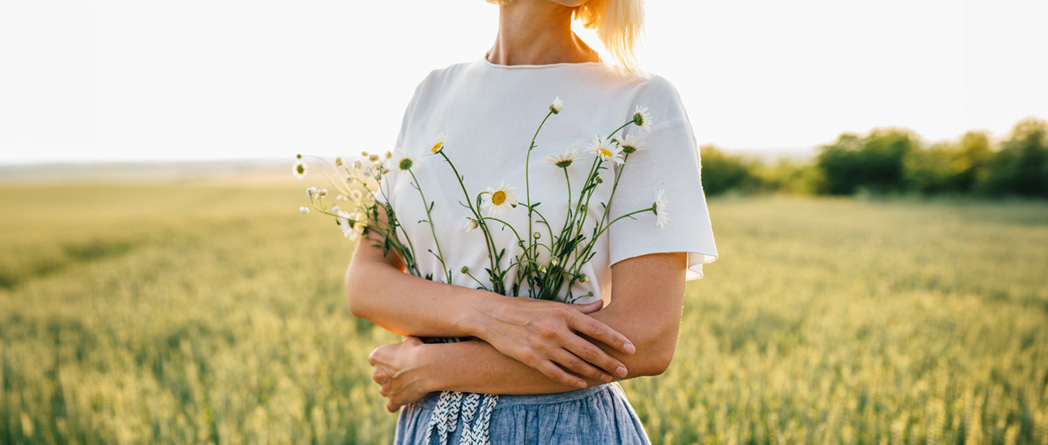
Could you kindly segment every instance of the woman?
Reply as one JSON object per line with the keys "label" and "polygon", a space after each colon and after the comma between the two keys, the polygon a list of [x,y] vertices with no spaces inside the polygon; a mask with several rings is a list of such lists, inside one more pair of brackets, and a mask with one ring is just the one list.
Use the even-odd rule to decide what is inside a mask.
{"label": "woman", "polygon": [[[619,221],[597,241],[594,257],[583,270],[587,279],[572,289],[580,304],[507,297],[477,289],[477,282],[462,273],[447,284],[407,275],[396,261],[368,242],[359,243],[345,280],[351,312],[406,337],[404,342],[378,348],[368,357],[390,412],[402,409],[397,430],[397,443],[648,443],[644,430],[615,380],[661,374],[670,363],[676,343],[686,279],[701,277],[701,265],[717,258],[699,177],[698,155],[687,117],[674,88],[666,80],[607,65],[570,30],[573,16],[587,22],[621,63],[630,65],[633,41],[640,28],[640,0],[505,0],[500,3],[500,29],[495,43],[484,59],[434,71],[419,85],[405,115],[397,148],[416,157],[413,172],[428,201],[434,202],[431,230],[411,178],[388,175],[388,200],[419,252],[434,250],[433,233],[452,269],[484,270],[489,261],[482,234],[462,228],[468,217],[454,173],[440,157],[422,154],[441,149],[455,164],[467,189],[474,191],[502,184],[530,185],[530,202],[538,202],[549,221],[562,220],[567,211],[564,173],[548,168],[547,158],[562,159],[591,141],[596,133],[609,131],[639,115],[639,123],[618,136],[638,141],[609,208],[612,217],[651,206],[658,188],[673,202],[658,215],[647,213]],[[527,144],[555,97],[564,104],[539,133],[529,157]],[[521,251],[509,231],[491,231],[509,259]],[[416,258],[423,275],[442,276],[444,269],[433,254]],[[516,227],[527,227],[527,211],[517,208],[502,218]],[[470,337],[472,342],[425,344],[417,337]],[[593,202],[608,202],[612,190],[605,184],[596,190]],[[586,167],[570,167],[568,172],[577,184]],[[588,213],[599,216],[604,211],[594,204]]]}

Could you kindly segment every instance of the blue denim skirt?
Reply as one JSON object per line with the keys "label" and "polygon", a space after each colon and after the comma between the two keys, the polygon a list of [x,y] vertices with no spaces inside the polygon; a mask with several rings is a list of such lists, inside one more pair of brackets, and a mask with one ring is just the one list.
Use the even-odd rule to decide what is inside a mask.
{"label": "blue denim skirt", "polygon": [[[589,388],[557,394],[488,396],[464,393],[431,393],[421,400],[403,407],[398,420],[395,439],[395,444],[432,445],[475,443],[511,444],[650,444],[642,425],[618,383],[610,383]],[[460,404],[451,410],[454,415],[448,416],[448,404]]]}

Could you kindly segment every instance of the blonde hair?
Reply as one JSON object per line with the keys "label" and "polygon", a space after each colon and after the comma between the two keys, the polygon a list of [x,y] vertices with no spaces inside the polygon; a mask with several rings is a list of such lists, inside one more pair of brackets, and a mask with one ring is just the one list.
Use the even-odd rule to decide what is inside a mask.
{"label": "blonde hair", "polygon": [[[634,47],[641,34],[643,26],[643,0],[589,0],[584,4],[576,7],[573,13],[574,19],[581,21],[585,28],[594,30],[604,46],[619,65],[632,72],[637,70]],[[487,2],[499,5],[506,5],[513,0],[487,0]]]}

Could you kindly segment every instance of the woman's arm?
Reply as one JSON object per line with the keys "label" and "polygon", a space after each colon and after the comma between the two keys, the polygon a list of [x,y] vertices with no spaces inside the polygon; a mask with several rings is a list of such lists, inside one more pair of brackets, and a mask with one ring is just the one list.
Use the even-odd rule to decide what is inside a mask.
{"label": "woman's arm", "polygon": [[[388,398],[387,409],[394,411],[402,405],[417,400],[430,391],[447,390],[499,394],[532,394],[562,392],[579,388],[554,381],[511,358],[507,357],[485,342],[475,341],[450,344],[424,344],[410,337],[403,343],[384,346],[375,350],[368,359],[375,366],[373,377],[381,386],[380,392]],[[605,352],[617,356],[630,370],[630,374],[617,376],[623,378],[660,374],[667,368],[674,353],[680,324],[685,284],[686,253],[647,255],[622,261],[613,267],[613,304],[591,315],[633,339],[638,346],[636,355],[625,355],[606,347]],[[600,383],[592,378],[586,384]]]}
{"label": "woman's arm", "polygon": [[349,307],[355,316],[367,319],[395,333],[416,336],[478,337],[488,343],[500,353],[535,369],[548,378],[570,385],[586,385],[568,371],[598,380],[610,378],[609,373],[624,373],[627,368],[623,362],[608,352],[615,350],[627,356],[636,350],[628,338],[598,319],[584,314],[599,309],[599,305],[573,305],[523,298],[506,297],[484,291],[434,282],[406,274],[392,258],[384,256],[381,249],[372,245],[373,241],[365,238],[358,243],[346,277],[346,288]]}

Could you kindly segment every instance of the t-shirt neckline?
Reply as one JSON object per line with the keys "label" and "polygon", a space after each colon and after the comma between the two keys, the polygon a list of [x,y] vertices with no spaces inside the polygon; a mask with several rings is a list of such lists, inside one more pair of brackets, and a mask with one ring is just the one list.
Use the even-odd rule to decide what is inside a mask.
{"label": "t-shirt neckline", "polygon": [[480,59],[481,63],[491,68],[511,70],[532,69],[550,69],[566,67],[576,67],[599,66],[603,65],[604,61],[590,62],[568,62],[548,64],[536,64],[508,65],[496,64],[492,62],[485,56]]}

